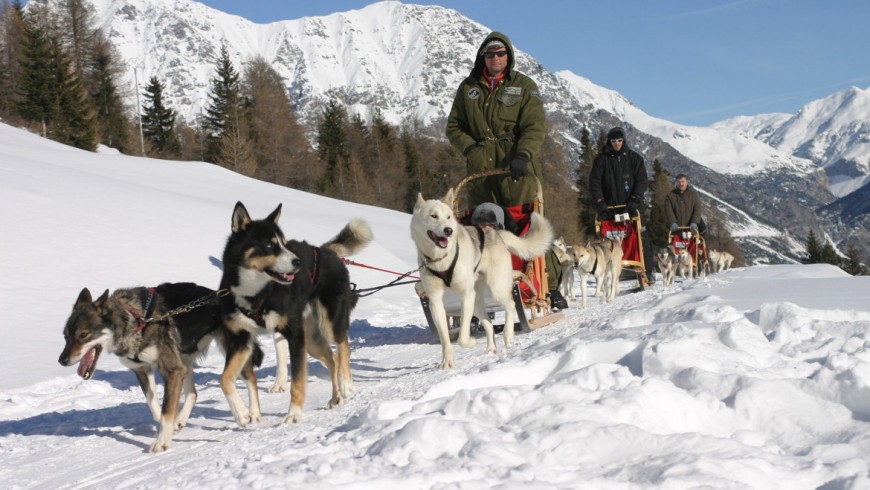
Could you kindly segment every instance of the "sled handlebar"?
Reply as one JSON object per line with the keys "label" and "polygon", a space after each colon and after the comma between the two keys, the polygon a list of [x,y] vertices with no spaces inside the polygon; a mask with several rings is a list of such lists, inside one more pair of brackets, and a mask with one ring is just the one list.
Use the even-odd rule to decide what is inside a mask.
{"label": "sled handlebar", "polygon": [[[460,216],[459,209],[461,198],[461,189],[468,183],[476,179],[499,175],[509,175],[511,171],[504,169],[495,169],[471,174],[462,179],[454,188],[454,199],[452,205],[453,212],[455,216]],[[535,179],[537,187],[536,195],[533,202],[533,211],[543,214],[543,194],[541,181],[535,175],[529,174],[525,177],[530,177]],[[502,203],[494,203],[500,205]]]}

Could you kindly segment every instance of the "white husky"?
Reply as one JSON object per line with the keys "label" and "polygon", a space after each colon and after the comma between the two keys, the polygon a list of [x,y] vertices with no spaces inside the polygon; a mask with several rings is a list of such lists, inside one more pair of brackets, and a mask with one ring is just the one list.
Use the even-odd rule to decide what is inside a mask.
{"label": "white husky", "polygon": [[682,280],[690,279],[694,277],[694,262],[692,256],[687,249],[683,248],[678,251],[675,256],[676,264],[676,268]]}
{"label": "white husky", "polygon": [[619,240],[606,239],[588,242],[584,245],[576,243],[572,248],[572,254],[574,266],[578,273],[581,289],[581,308],[587,308],[587,280],[590,275],[594,276],[596,280],[596,292],[595,296],[601,298],[603,302],[610,303],[617,296],[619,289],[619,276],[621,275],[623,254]]}
{"label": "white husky", "polygon": [[493,328],[485,309],[484,292],[488,290],[493,300],[505,309],[504,343],[506,348],[513,344],[513,272],[511,262],[511,253],[528,261],[547,252],[554,240],[551,224],[540,214],[532,213],[530,231],[521,238],[510,232],[489,226],[466,226],[457,222],[451,207],[455,195],[452,188],[442,200],[425,200],[419,193],[411,221],[411,236],[417,248],[422,288],[428,297],[432,316],[442,347],[441,369],[453,368],[454,361],[443,298],[445,290],[450,289],[460,296],[461,306],[458,342],[461,347],[472,347],[474,342],[470,335],[470,322],[473,313],[479,319],[485,330],[487,339],[487,353],[496,353]]}
{"label": "white husky", "polygon": [[708,254],[711,270],[711,271],[722,272],[730,268],[735,256],[724,251],[710,250]]}

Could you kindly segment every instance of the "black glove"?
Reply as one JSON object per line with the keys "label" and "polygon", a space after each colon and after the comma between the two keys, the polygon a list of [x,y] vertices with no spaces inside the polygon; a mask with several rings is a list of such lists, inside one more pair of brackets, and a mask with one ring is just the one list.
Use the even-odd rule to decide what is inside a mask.
{"label": "black glove", "polygon": [[629,214],[629,217],[633,217],[638,215],[638,210],[633,203],[627,203],[625,207],[626,212]]}
{"label": "black glove", "polygon": [[517,181],[524,176],[528,175],[528,170],[529,158],[523,154],[518,154],[510,161],[509,165],[512,180]]}

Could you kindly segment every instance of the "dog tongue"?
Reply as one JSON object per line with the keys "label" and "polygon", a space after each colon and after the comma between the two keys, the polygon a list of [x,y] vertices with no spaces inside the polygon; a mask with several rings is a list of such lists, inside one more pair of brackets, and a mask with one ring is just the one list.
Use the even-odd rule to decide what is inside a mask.
{"label": "dog tongue", "polygon": [[86,353],[80,361],[77,371],[79,376],[85,379],[89,379],[89,371],[93,364],[96,354],[96,350],[93,348]]}

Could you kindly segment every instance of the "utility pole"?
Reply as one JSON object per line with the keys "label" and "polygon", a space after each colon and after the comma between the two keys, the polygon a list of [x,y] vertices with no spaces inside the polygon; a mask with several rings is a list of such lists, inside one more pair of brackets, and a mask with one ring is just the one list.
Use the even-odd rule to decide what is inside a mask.
{"label": "utility pole", "polygon": [[136,92],[137,112],[139,127],[140,138],[141,154],[143,157],[145,156],[144,139],[140,101],[140,97],[138,79],[138,68],[144,64],[138,59],[135,58],[130,61],[133,66],[135,84]]}

